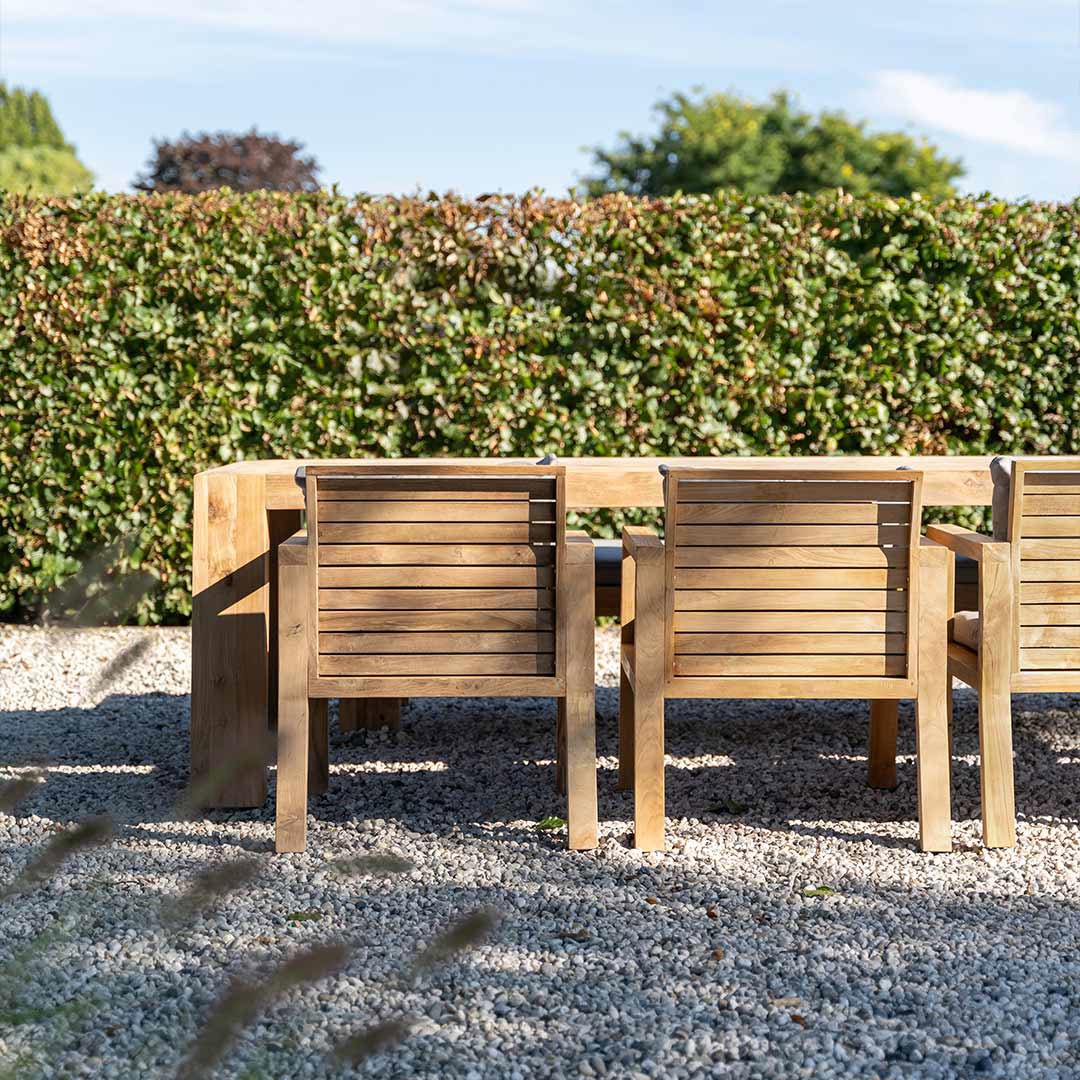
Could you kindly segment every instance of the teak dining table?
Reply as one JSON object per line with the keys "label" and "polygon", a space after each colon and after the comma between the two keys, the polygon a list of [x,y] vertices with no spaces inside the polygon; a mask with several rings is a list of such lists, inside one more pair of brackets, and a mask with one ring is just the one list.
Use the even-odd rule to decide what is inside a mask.
{"label": "teak dining table", "polygon": [[[202,804],[208,808],[254,808],[263,804],[267,793],[266,768],[251,756],[251,747],[264,741],[276,707],[276,557],[277,547],[301,526],[304,495],[293,479],[300,464],[349,465],[350,459],[242,461],[201,472],[194,479],[193,548],[192,681],[190,736],[191,778],[206,794]],[[659,465],[758,468],[803,468],[817,471],[911,467],[924,471],[923,493],[925,506],[979,506],[992,504],[991,456],[801,457],[558,458],[566,470],[567,510],[662,507],[663,489]],[[417,465],[444,459],[396,459],[386,462]],[[498,459],[508,463],[535,464],[537,457]],[[228,764],[247,759],[240,769]]]}

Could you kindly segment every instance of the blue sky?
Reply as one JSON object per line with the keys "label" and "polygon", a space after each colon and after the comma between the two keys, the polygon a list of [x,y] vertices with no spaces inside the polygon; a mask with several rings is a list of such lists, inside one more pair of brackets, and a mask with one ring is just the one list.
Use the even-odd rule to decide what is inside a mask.
{"label": "blue sky", "polygon": [[762,98],[777,87],[793,90],[808,109],[841,108],[880,127],[924,134],[968,166],[965,188],[1009,197],[1072,198],[1080,194],[1080,0],[860,0],[749,0],[725,3],[592,0],[173,0],[4,0],[0,4],[0,78],[46,92],[66,133],[105,189],[125,190],[150,154],[152,138],[193,130],[248,129],[252,125],[303,141],[323,166],[322,179],[349,191],[522,191],[535,185],[560,194],[590,170],[586,146],[613,143],[619,130],[649,131],[656,99],[696,85]]}

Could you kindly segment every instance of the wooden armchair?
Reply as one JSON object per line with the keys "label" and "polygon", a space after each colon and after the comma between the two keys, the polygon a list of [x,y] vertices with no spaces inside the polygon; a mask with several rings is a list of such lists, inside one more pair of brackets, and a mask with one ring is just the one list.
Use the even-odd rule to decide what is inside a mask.
{"label": "wooden armchair", "polygon": [[1080,458],[1051,461],[995,460],[994,538],[946,524],[927,527],[927,535],[959,554],[975,559],[979,566],[978,611],[953,611],[950,594],[949,625],[949,671],[978,692],[983,838],[988,847],[1012,847],[1015,843],[1015,807],[1012,746],[1011,697],[1013,693],[1080,692]]}
{"label": "wooden armchair", "polygon": [[634,789],[635,847],[648,850],[664,848],[664,703],[667,698],[860,698],[880,700],[917,699],[918,799],[921,849],[950,851],[949,751],[946,700],[947,549],[920,538],[921,474],[917,472],[817,472],[687,469],[667,470],[665,541],[643,528],[624,529],[620,744],[620,786]]}
{"label": "wooden armchair", "polygon": [[592,848],[597,840],[594,675],[593,552],[587,536],[565,533],[564,468],[490,465],[401,466],[385,463],[350,467],[308,467],[303,473],[308,528],[279,546],[279,679],[276,850],[304,850],[308,789],[326,790],[326,698],[392,700],[405,697],[548,696],[559,698],[558,753],[567,791],[569,847]]}

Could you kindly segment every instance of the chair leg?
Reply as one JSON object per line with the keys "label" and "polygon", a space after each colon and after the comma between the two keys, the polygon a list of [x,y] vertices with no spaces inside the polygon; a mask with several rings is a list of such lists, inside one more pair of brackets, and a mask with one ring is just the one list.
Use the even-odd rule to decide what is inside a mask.
{"label": "chair leg", "polygon": [[633,773],[635,820],[634,847],[641,850],[663,850],[665,845],[664,712],[665,643],[664,636],[664,566],[661,548],[638,559],[636,570],[634,650],[635,656],[635,691],[633,697],[633,738],[634,760]]}
{"label": "chair leg", "polygon": [[873,788],[891,790],[897,787],[896,762],[898,700],[871,700],[870,705],[869,748],[868,763],[868,785]]}
{"label": "chair leg", "polygon": [[329,787],[328,699],[311,699],[309,705],[309,746],[308,769],[308,788],[310,795],[325,795]]}
{"label": "chair leg", "polygon": [[567,791],[566,782],[566,698],[557,698],[556,703],[555,758],[554,786],[557,793],[565,795]]}
{"label": "chair leg", "polygon": [[634,785],[634,692],[628,676],[620,667],[618,788],[620,790],[631,790]]}
{"label": "chair leg", "polygon": [[307,568],[305,564],[287,562],[282,558],[279,563],[278,676],[278,733],[275,826],[275,844],[277,852],[297,852],[305,849],[310,741],[309,728],[308,665],[306,629],[307,595]]}
{"label": "chair leg", "polygon": [[598,842],[597,771],[595,721],[595,606],[593,544],[572,542],[567,544],[567,557],[564,570],[568,586],[563,595],[571,599],[565,616],[566,680],[566,697],[560,701],[561,734],[559,743],[564,765],[563,771],[567,800],[568,847],[573,851],[595,848]]}
{"label": "chair leg", "polygon": [[919,848],[926,852],[951,852],[951,752],[948,706],[950,683],[947,652],[948,638],[947,598],[948,582],[947,561],[953,555],[945,549],[926,545],[919,553],[918,681],[916,707],[916,742]]}
{"label": "chair leg", "polygon": [[1011,696],[1008,687],[989,687],[984,679],[979,695],[979,735],[981,766],[981,786],[984,844],[988,847],[1013,847],[1016,841],[1011,719]]}
{"label": "chair leg", "polygon": [[[1012,595],[1013,586],[1008,556],[1004,552],[993,550],[985,553],[980,563],[980,616],[981,628],[978,671],[980,768],[984,843],[989,847],[1013,847],[1016,839],[1011,713]],[[988,545],[997,550],[1004,545]]]}

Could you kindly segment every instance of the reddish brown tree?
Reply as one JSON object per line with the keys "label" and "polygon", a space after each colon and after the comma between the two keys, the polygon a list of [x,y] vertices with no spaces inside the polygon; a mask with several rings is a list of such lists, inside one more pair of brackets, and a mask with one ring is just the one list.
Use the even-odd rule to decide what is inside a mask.
{"label": "reddish brown tree", "polygon": [[317,177],[319,166],[313,157],[300,155],[303,144],[260,133],[253,129],[244,135],[226,132],[185,134],[175,141],[155,140],[153,156],[147,164],[147,169],[134,180],[134,188],[148,192],[176,191],[193,193],[224,187],[240,192],[270,190],[294,192],[315,191],[319,189]]}

